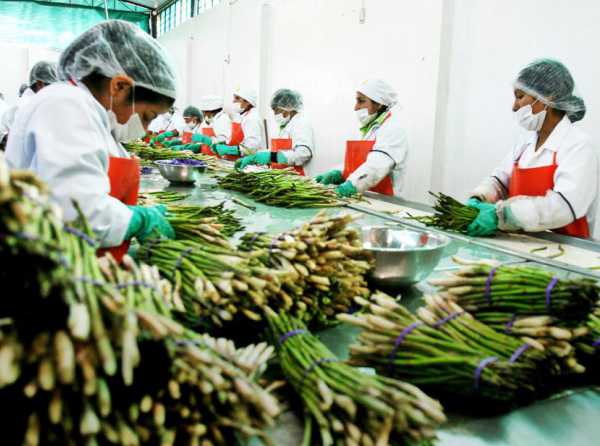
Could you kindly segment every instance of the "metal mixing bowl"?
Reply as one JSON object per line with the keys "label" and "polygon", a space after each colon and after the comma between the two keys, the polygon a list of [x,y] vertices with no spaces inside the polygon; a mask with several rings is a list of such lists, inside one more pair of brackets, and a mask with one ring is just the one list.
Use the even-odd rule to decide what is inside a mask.
{"label": "metal mixing bowl", "polygon": [[170,164],[171,160],[158,160],[154,162],[157,165],[160,172],[163,177],[171,182],[178,183],[192,183],[196,181],[196,175],[200,173],[204,173],[207,169],[206,163],[201,166],[180,165]]}
{"label": "metal mixing bowl", "polygon": [[370,278],[373,285],[386,289],[392,289],[407,286],[424,280],[438,264],[445,248],[450,242],[449,238],[443,235],[427,231],[419,231],[407,229],[394,228],[386,226],[372,226],[362,228],[362,239],[364,249],[372,253],[375,259],[375,266]]}

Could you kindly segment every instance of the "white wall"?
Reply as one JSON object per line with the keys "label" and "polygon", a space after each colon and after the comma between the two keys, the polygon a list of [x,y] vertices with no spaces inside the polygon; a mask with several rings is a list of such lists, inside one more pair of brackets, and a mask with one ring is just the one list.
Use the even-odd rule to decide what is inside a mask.
{"label": "white wall", "polygon": [[0,53],[6,62],[0,71],[0,90],[3,94],[7,103],[12,104],[16,101],[18,94],[18,90],[21,84],[28,82],[29,70],[35,63],[41,60],[56,61],[58,60],[59,53],[55,51],[33,46],[23,46],[8,44],[0,44]]}
{"label": "white wall", "polygon": [[[588,114],[581,124],[596,143],[600,142],[600,86],[595,82],[600,72],[596,46],[600,39],[600,3],[596,0],[434,0],[410,1],[386,0],[241,0],[225,3],[177,28],[160,39],[179,63],[184,83],[181,105],[196,101],[203,93],[224,93],[227,100],[234,89],[241,85],[261,86],[261,109],[265,112],[271,92],[280,87],[296,88],[303,93],[307,112],[313,120],[318,144],[317,169],[323,170],[342,160],[344,140],[356,136],[357,124],[352,110],[355,86],[367,77],[383,77],[397,88],[404,108],[402,114],[411,144],[405,197],[424,201],[427,190],[441,190],[462,198],[489,172],[511,147],[518,130],[511,117],[512,95],[511,83],[519,69],[536,58],[550,57],[562,60],[569,68],[588,107]],[[366,12],[366,23],[359,24],[359,13],[364,4]],[[186,61],[187,53],[194,57]]]}

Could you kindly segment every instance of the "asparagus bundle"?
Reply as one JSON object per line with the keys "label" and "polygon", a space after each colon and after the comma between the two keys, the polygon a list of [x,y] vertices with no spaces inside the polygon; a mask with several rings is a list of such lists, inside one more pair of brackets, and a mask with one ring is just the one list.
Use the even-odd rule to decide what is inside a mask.
{"label": "asparagus bundle", "polygon": [[428,226],[436,227],[445,230],[466,233],[469,226],[475,219],[478,216],[479,210],[463,204],[451,197],[442,193],[437,193],[429,192],[436,200],[434,207],[436,213],[430,216],[422,216],[418,217],[412,216],[411,219],[418,221]]}
{"label": "asparagus bundle", "polygon": [[585,322],[598,298],[598,285],[592,280],[587,278],[564,280],[559,280],[552,272],[539,268],[528,266],[493,266],[488,263],[471,263],[447,277],[429,281],[439,288],[441,296],[456,302],[480,320],[498,331],[515,336],[526,336],[535,338],[563,361],[569,369],[577,373],[585,372],[585,368],[579,364],[575,358],[575,350],[572,344],[575,340],[588,334],[589,329],[585,327]]}
{"label": "asparagus bundle", "polygon": [[[586,362],[590,362],[590,357],[600,357],[600,303],[598,303],[588,317],[586,323],[586,327],[589,331],[588,336],[576,339],[576,347],[578,351],[584,354],[583,358]],[[593,367],[594,371],[597,367]]]}
{"label": "asparagus bundle", "polygon": [[256,321],[261,319],[261,308],[266,305],[287,311],[308,323],[323,323],[334,318],[336,313],[349,310],[353,296],[369,294],[364,276],[371,267],[368,255],[361,250],[358,232],[346,226],[353,220],[350,216],[330,217],[320,214],[315,219],[295,230],[272,239],[264,234],[245,234],[241,250],[221,245],[202,244],[192,240],[180,241],[158,240],[141,247],[139,253],[141,258],[157,266],[163,276],[174,282],[181,291],[188,315],[188,322],[209,321],[218,327],[239,317]]}
{"label": "asparagus bundle", "polygon": [[144,206],[151,206],[161,204],[168,204],[187,199],[191,195],[186,193],[167,191],[156,191],[152,192],[143,192],[138,195],[138,204]]}
{"label": "asparagus bundle", "polygon": [[261,428],[272,422],[278,411],[276,400],[253,381],[272,350],[264,344],[236,352],[245,358],[245,362],[231,360],[231,348],[226,341],[207,340],[189,332],[170,318],[170,309],[181,305],[169,284],[159,278],[156,269],[125,259],[125,270],[108,259],[96,260],[96,243],[87,227],[64,226],[58,211],[50,206],[36,178],[27,173],[15,172],[9,176],[7,166],[0,159],[0,233],[0,258],[8,267],[0,273],[17,289],[18,299],[3,299],[0,309],[0,396],[13,404],[0,406],[4,422],[3,437],[8,444],[141,444],[231,444],[235,432],[245,435],[262,434]]}
{"label": "asparagus bundle", "polygon": [[206,238],[206,235],[213,236],[219,236],[214,234],[215,230],[222,236],[229,237],[245,228],[240,221],[235,215],[235,211],[225,208],[225,201],[215,206],[204,206],[182,205],[168,206],[167,211],[167,217],[175,231],[178,239],[186,238],[191,239],[198,237]]}
{"label": "asparagus bundle", "polygon": [[268,205],[289,208],[332,207],[341,206],[345,203],[337,196],[334,190],[325,187],[308,178],[297,175],[294,171],[286,170],[269,170],[245,173],[236,170],[217,180],[219,187],[243,193],[257,201]]}
{"label": "asparagus bundle", "polygon": [[371,301],[360,298],[355,299],[364,310],[353,315],[341,314],[338,319],[363,329],[355,344],[350,347],[350,364],[373,367],[380,373],[410,382],[438,395],[456,401],[456,396],[469,399],[476,404],[485,401],[494,401],[496,409],[513,403],[529,401],[539,393],[545,391],[548,380],[546,375],[554,366],[539,343],[531,339],[525,339],[524,343],[512,337],[497,332],[476,320],[462,308],[453,302],[444,300],[437,296],[426,296],[427,306],[420,308],[415,316],[389,296],[379,293],[372,296]]}
{"label": "asparagus bundle", "polygon": [[210,171],[221,171],[225,172],[233,169],[227,168],[219,163],[217,157],[206,155],[199,153],[190,153],[183,151],[178,151],[165,148],[154,147],[141,143],[129,143],[123,145],[127,150],[141,159],[143,164],[153,164],[153,162],[157,160],[174,159],[192,159],[202,161],[206,163]]}
{"label": "asparagus bundle", "polygon": [[435,428],[446,420],[440,404],[412,385],[390,378],[366,374],[341,362],[314,336],[308,331],[303,323],[283,313],[277,314],[267,309],[270,332],[277,346],[280,365],[285,376],[303,402],[309,415],[318,425],[320,440],[313,440],[310,429],[305,430],[303,445],[321,444],[325,446],[334,445],[359,445],[422,444],[435,438]]}
{"label": "asparagus bundle", "polygon": [[348,311],[355,296],[367,296],[369,292],[365,278],[372,266],[372,257],[362,249],[362,243],[359,231],[348,226],[356,219],[348,214],[330,218],[322,211],[315,218],[296,229],[273,238],[266,234],[254,233],[246,233],[242,238],[240,249],[251,253],[252,257],[261,261],[266,267],[288,272],[292,280],[283,282],[283,288],[291,297],[294,302],[305,302],[307,314],[302,318],[306,322],[314,321],[323,324],[334,318],[336,313]]}

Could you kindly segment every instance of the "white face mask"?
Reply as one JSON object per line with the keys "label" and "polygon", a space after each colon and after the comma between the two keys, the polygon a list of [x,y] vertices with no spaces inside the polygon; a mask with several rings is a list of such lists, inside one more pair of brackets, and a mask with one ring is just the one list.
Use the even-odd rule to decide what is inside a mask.
{"label": "white face mask", "polygon": [[274,115],[274,119],[278,126],[281,127],[285,126],[290,120],[291,118],[291,116],[286,117],[282,114],[280,113]]}
{"label": "white face mask", "polygon": [[205,120],[206,124],[210,125],[213,121],[214,118],[212,117],[213,116],[209,117],[205,115]]}
{"label": "white face mask", "polygon": [[111,124],[111,130],[114,137],[117,142],[127,142],[145,137],[146,131],[143,126],[141,119],[138,113],[132,114],[126,124],[119,124],[114,113],[111,109],[108,113]]}
{"label": "white face mask", "polygon": [[532,106],[536,101],[532,104],[529,104],[522,107],[513,113],[513,115],[518,124],[526,130],[531,131],[539,131],[542,127],[547,113],[546,108],[537,114],[533,114]]}
{"label": "white face mask", "polygon": [[241,114],[244,110],[241,104],[237,102],[236,102],[232,104],[232,111],[237,114]]}
{"label": "white face mask", "polygon": [[367,124],[376,117],[376,113],[374,114],[369,114],[369,113],[368,109],[364,108],[360,108],[362,109],[356,110],[356,115],[358,120],[362,126],[366,125]]}

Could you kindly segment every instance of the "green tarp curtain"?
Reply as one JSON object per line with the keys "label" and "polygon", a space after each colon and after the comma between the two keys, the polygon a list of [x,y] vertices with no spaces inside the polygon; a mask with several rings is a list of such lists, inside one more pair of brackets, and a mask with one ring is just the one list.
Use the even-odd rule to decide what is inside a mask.
{"label": "green tarp curtain", "polygon": [[[19,44],[31,44],[61,50],[65,48],[73,39],[86,30],[105,19],[105,14],[103,6],[90,7],[83,4],[75,4],[70,5],[41,1],[11,0],[0,0],[0,42]],[[138,25],[144,30],[148,32],[148,14],[140,12],[124,11],[109,9],[109,18],[129,21]],[[97,5],[102,5],[102,2],[93,2]]]}

